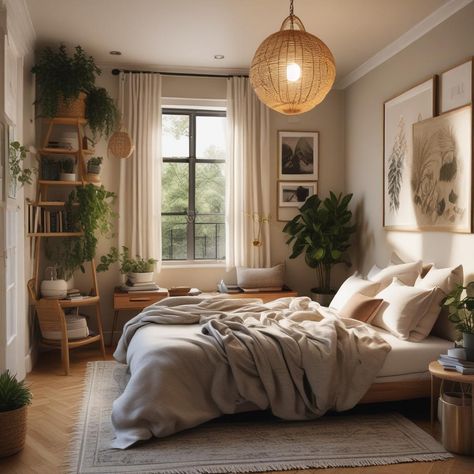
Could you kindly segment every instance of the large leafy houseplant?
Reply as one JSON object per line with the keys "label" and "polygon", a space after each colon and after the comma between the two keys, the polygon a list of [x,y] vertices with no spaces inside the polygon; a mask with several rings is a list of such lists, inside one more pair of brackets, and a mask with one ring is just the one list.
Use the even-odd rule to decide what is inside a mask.
{"label": "large leafy houseplant", "polygon": [[465,286],[459,285],[448,294],[444,302],[444,306],[448,307],[448,319],[455,324],[456,329],[463,334],[463,343],[464,347],[469,348],[474,354],[474,280]]}
{"label": "large leafy houseplant", "polygon": [[313,293],[331,294],[331,270],[333,265],[343,262],[350,264],[347,252],[351,235],[355,230],[355,226],[351,224],[352,214],[348,207],[352,194],[344,195],[340,194],[336,196],[332,191],[329,197],[322,201],[316,194],[307,199],[295,217],[285,225],[283,231],[291,237],[287,240],[287,244],[292,244],[292,252],[289,258],[293,259],[303,254],[307,265],[316,270],[318,284],[317,288],[312,289]]}
{"label": "large leafy houseplant", "polygon": [[77,269],[84,271],[83,263],[92,260],[95,256],[99,235],[108,235],[112,231],[115,214],[112,205],[116,195],[112,192],[108,191],[102,186],[95,186],[90,183],[83,187],[78,187],[69,196],[66,202],[66,210],[70,224],[69,231],[83,231],[83,236],[63,239],[58,243],[55,239],[53,246],[48,242],[46,248],[46,255],[49,261],[57,267],[62,278],[68,280]]}

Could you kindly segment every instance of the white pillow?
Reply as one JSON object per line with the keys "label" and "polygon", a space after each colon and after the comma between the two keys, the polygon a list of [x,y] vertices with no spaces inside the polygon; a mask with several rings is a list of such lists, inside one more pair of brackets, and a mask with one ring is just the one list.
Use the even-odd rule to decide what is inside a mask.
{"label": "white pillow", "polygon": [[419,277],[417,279],[414,286],[418,288],[423,288],[425,289],[437,287],[441,289],[444,293],[446,295],[452,291],[457,285],[463,284],[463,265],[458,265],[460,266],[449,268],[436,268],[434,265],[423,278]]}
{"label": "white pillow", "polygon": [[374,265],[368,273],[367,279],[371,281],[380,283],[382,288],[387,287],[392,281],[394,277],[398,278],[399,280],[407,285],[413,285],[420,274],[422,269],[422,261],[420,261],[401,264],[394,265],[390,265],[382,269]]}
{"label": "white pillow", "polygon": [[356,273],[345,280],[330,303],[329,307],[334,310],[338,311],[344,307],[354,294],[360,293],[366,296],[373,297],[379,288],[379,284],[364,279]]}
{"label": "white pillow", "polygon": [[[438,296],[439,289],[421,289],[406,285],[395,277],[391,284],[375,296],[384,300],[384,303],[373,319],[371,324],[387,330],[402,340],[423,340],[422,333],[426,325],[418,326],[421,321],[426,317],[432,317],[431,311],[433,298]],[[433,324],[436,319],[437,315],[433,318]]]}

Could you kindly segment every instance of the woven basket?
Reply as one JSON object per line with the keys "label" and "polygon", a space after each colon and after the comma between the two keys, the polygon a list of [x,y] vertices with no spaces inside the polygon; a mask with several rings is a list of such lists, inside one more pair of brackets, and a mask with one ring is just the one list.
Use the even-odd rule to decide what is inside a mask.
{"label": "woven basket", "polygon": [[134,146],[131,138],[128,132],[122,130],[113,133],[109,140],[108,145],[108,151],[113,157],[121,159],[125,159],[130,157],[134,150]]}
{"label": "woven basket", "polygon": [[3,457],[11,455],[23,449],[25,444],[26,434],[27,407],[26,405],[18,409],[5,412],[0,412],[0,457]]}
{"label": "woven basket", "polygon": [[58,105],[57,116],[64,118],[85,118],[85,110],[86,106],[85,103],[86,93],[81,92],[78,98],[67,102],[61,99]]}

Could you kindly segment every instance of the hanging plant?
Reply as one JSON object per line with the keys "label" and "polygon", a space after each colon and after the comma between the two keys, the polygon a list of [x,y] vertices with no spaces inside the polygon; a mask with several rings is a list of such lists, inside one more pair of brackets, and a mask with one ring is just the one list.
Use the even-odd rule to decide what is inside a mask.
{"label": "hanging plant", "polygon": [[18,141],[14,141],[9,143],[9,168],[10,176],[14,182],[19,182],[22,186],[26,183],[28,184],[32,184],[33,175],[36,171],[36,169],[24,168],[22,165],[27,156],[28,150],[25,146],[21,145]]}
{"label": "hanging plant", "polygon": [[86,118],[88,122],[88,125],[95,139],[99,136],[109,137],[117,128],[119,123],[119,114],[114,101],[109,95],[106,89],[93,87],[89,92],[86,98]]}

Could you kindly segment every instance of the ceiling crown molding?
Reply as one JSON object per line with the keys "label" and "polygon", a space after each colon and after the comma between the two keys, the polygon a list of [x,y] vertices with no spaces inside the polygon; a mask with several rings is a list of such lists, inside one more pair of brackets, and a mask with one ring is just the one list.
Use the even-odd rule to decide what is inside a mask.
{"label": "ceiling crown molding", "polygon": [[395,55],[426,34],[447,19],[472,2],[474,0],[451,0],[411,28],[397,39],[378,52],[335,84],[335,89],[344,89],[346,88]]}

